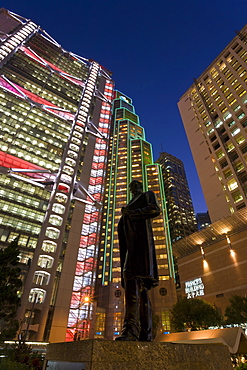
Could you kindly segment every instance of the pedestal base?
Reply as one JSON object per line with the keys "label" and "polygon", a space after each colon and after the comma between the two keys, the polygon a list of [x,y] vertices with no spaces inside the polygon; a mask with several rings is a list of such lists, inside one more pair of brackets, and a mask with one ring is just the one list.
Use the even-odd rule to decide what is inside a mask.
{"label": "pedestal base", "polygon": [[56,370],[154,370],[179,370],[183,369],[190,370],[232,370],[229,352],[227,346],[211,344],[182,344],[155,342],[127,342],[111,341],[96,339],[73,342],[55,343],[48,345],[47,350],[45,363],[43,369]]}

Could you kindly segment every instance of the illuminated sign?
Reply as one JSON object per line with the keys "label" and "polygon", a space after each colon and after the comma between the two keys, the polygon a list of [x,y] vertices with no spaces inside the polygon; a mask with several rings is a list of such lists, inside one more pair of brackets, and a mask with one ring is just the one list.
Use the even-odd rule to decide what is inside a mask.
{"label": "illuminated sign", "polygon": [[187,297],[188,299],[197,297],[204,296],[204,285],[202,281],[202,278],[198,278],[193,280],[185,282],[185,292],[187,295]]}

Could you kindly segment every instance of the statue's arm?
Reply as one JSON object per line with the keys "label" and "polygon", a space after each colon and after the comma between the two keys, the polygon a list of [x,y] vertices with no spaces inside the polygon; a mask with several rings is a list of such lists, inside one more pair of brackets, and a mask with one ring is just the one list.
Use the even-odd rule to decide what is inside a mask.
{"label": "statue's arm", "polygon": [[129,210],[128,214],[129,214],[130,219],[134,219],[138,218],[143,219],[147,219],[157,217],[160,213],[160,208],[157,202],[157,200],[155,194],[151,191],[149,191],[145,193],[145,194],[147,202],[147,205],[144,207],[132,210]]}

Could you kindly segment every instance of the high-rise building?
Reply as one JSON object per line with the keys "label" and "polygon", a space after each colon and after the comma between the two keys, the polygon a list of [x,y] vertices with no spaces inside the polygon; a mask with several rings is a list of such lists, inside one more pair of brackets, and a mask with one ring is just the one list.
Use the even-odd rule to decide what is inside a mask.
{"label": "high-rise building", "polygon": [[211,224],[211,221],[208,211],[207,212],[199,213],[196,214],[197,223],[199,231],[200,230],[201,230],[207,227]]}
{"label": "high-rise building", "polygon": [[113,124],[111,140],[103,209],[103,217],[99,255],[97,293],[96,297],[98,304],[97,304],[95,324],[96,337],[103,337],[111,339],[118,335],[123,323],[124,315],[124,296],[120,276],[120,258],[118,244],[117,226],[121,215],[121,207],[127,204],[132,199],[127,185],[133,180],[137,180],[143,183],[144,191],[149,190],[154,191],[162,211],[160,215],[153,220],[153,229],[160,280],[160,285],[150,291],[154,312],[159,318],[160,326],[158,330],[165,332],[170,331],[169,312],[176,299],[173,264],[170,238],[166,211],[165,196],[161,170],[161,166],[153,161],[151,145],[145,139],[144,129],[139,122],[139,118],[136,114],[130,98],[117,90],[113,106]]}
{"label": "high-rise building", "polygon": [[[67,51],[39,26],[31,21],[4,9],[0,9],[0,112],[1,122],[0,173],[1,190],[0,231],[0,247],[4,249],[13,239],[18,238],[20,263],[23,286],[18,317],[21,323],[19,334],[26,339],[47,340],[51,342],[79,340],[95,336],[102,337],[98,330],[106,326],[105,336],[112,338],[120,326],[123,310],[123,294],[119,284],[120,272],[117,246],[116,225],[120,215],[120,209],[130,198],[126,185],[134,178],[142,181],[146,190],[150,188],[155,192],[162,210],[161,214],[154,222],[154,231],[161,283],[153,292],[154,311],[160,316],[162,332],[169,330],[169,310],[176,299],[174,284],[174,274],[163,187],[159,165],[153,163],[151,145],[145,140],[144,131],[130,99],[119,92],[114,93],[114,85],[110,73],[98,63]],[[99,250],[100,248],[98,275],[102,289],[109,289],[109,293],[102,301],[94,294]],[[110,162],[106,179],[107,161],[109,157]],[[102,208],[103,212],[103,225],[101,230]],[[99,303],[93,311],[97,298]],[[109,302],[104,304],[108,296]]]}
{"label": "high-rise building", "polygon": [[104,185],[111,121],[111,106],[113,98],[113,82],[108,71],[95,61],[86,59],[67,51],[35,23],[4,9],[0,9],[0,123],[1,127],[0,168],[1,197],[0,218],[0,247],[3,248],[17,236],[20,249],[19,259],[22,270],[23,289],[20,293],[22,302],[17,316],[21,322],[20,333],[27,339],[57,341],[63,341],[67,331],[67,340],[73,340],[77,334],[76,328],[80,328],[80,335],[87,338],[90,330],[89,323],[91,318],[96,270],[98,236],[100,224]]}
{"label": "high-rise building", "polygon": [[247,93],[246,89],[247,75],[246,63],[247,59],[247,24],[234,38],[193,84],[180,99],[178,105],[194,159],[208,209],[210,217],[213,222],[225,217],[242,208],[247,207],[247,134],[246,130],[247,124]]}
{"label": "high-rise building", "polygon": [[172,243],[194,232],[198,231],[197,224],[192,201],[184,166],[182,161],[172,155],[165,152],[162,152],[156,162],[162,166],[162,171],[167,207],[169,225]]}

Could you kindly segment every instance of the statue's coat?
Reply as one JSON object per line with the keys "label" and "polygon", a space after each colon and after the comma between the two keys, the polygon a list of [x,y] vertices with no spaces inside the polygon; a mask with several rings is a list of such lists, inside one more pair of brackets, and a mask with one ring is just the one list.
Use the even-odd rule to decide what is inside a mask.
{"label": "statue's coat", "polygon": [[160,214],[160,209],[155,194],[151,191],[147,191],[149,192],[137,194],[128,204],[125,209],[126,209],[119,222],[118,227],[118,232],[120,252],[122,279],[122,286],[124,286],[123,279],[123,271],[126,270],[135,278],[141,278],[148,289],[158,284],[158,273],[152,227],[152,219]]}

